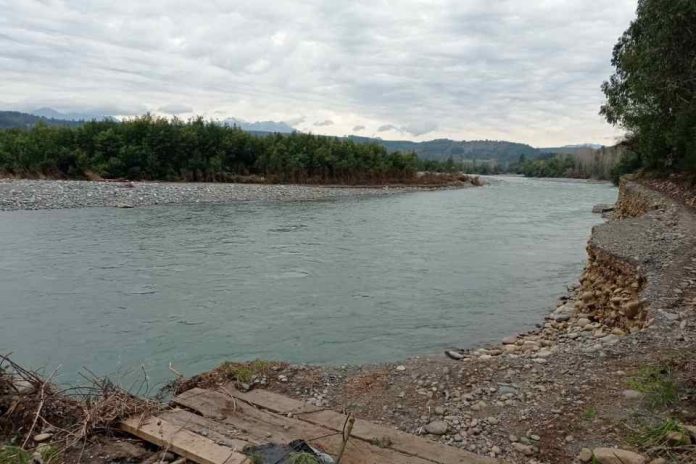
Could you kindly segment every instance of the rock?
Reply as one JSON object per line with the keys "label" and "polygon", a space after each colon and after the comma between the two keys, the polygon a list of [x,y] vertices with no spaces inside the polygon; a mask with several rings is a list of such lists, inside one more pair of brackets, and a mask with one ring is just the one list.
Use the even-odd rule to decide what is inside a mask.
{"label": "rock", "polygon": [[502,343],[505,345],[513,345],[516,343],[517,339],[517,337],[515,336],[509,336],[502,339]]}
{"label": "rock", "polygon": [[648,464],[667,464],[667,463],[666,459],[662,458],[657,458],[653,460]]}
{"label": "rock", "polygon": [[403,365],[399,365],[395,367],[396,371],[398,371],[402,372],[406,370],[406,367]]}
{"label": "rock", "polygon": [[589,319],[585,318],[581,318],[576,321],[576,325],[579,327],[583,328],[591,323]]}
{"label": "rock", "polygon": [[694,441],[695,443],[696,441],[696,426],[692,425],[686,425],[682,427],[691,435],[691,436]]}
{"label": "rock", "polygon": [[645,464],[648,460],[643,456],[632,451],[610,448],[596,448],[593,452],[594,459],[600,464]]}
{"label": "rock", "polygon": [[437,415],[444,415],[445,413],[445,409],[441,406],[436,406],[434,409],[434,413]]}
{"label": "rock", "polygon": [[531,456],[535,454],[535,449],[533,446],[515,442],[517,443],[512,444],[513,448],[518,452],[526,456]]}
{"label": "rock", "polygon": [[447,433],[448,429],[448,424],[443,421],[435,421],[428,423],[425,427],[425,431],[430,434],[435,435],[443,435]]}
{"label": "rock", "polygon": [[[146,449],[131,442],[123,440],[125,441],[110,441],[108,445],[108,453],[114,462],[141,462],[150,454]],[[152,462],[159,462],[161,457],[160,453],[158,453]]]}
{"label": "rock", "polygon": [[23,395],[30,394],[34,392],[35,388],[33,384],[26,380],[22,379],[17,379],[13,381],[13,385],[18,394]]}
{"label": "rock", "polygon": [[565,322],[569,321],[571,317],[569,314],[561,313],[562,314],[557,314],[553,316],[553,319],[557,322]]}
{"label": "rock", "polygon": [[615,208],[614,205],[608,204],[598,204],[592,207],[592,213],[599,214],[614,211]]}
{"label": "rock", "polygon": [[42,433],[35,435],[33,438],[34,442],[39,443],[47,441],[52,437],[52,434],[48,433]]}
{"label": "rock", "polygon": [[587,448],[583,448],[580,452],[577,457],[577,460],[581,462],[582,463],[590,463],[593,457],[593,454],[591,450]]}
{"label": "rock", "polygon": [[645,396],[644,393],[634,390],[624,390],[622,393],[623,397],[629,400],[637,400],[641,399]]}
{"label": "rock", "polygon": [[552,355],[552,351],[547,349],[542,349],[535,354],[536,357],[541,358],[546,358]]}
{"label": "rock", "polygon": [[446,356],[454,360],[461,360],[465,357],[464,356],[463,354],[457,351],[452,350],[448,350],[446,351],[445,352]]}
{"label": "rock", "polygon": [[673,446],[679,446],[686,445],[690,444],[691,440],[687,434],[676,431],[668,432],[665,437],[665,441],[669,444]]}

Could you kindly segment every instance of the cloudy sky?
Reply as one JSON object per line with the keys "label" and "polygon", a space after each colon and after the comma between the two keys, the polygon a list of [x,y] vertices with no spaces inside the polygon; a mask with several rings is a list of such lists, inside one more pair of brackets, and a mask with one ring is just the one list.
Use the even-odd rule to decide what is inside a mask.
{"label": "cloudy sky", "polygon": [[0,0],[0,109],[30,110],[47,106],[62,111],[94,111],[125,115],[149,112],[187,117],[197,113],[213,119],[232,117],[250,121],[268,120],[285,121],[301,130],[336,135],[353,133],[390,139],[424,140],[442,137],[458,139],[505,139],[540,146],[589,142],[611,144],[619,134],[596,114],[603,100],[599,84],[611,74],[610,57],[613,44],[635,15],[636,0],[120,0]]}

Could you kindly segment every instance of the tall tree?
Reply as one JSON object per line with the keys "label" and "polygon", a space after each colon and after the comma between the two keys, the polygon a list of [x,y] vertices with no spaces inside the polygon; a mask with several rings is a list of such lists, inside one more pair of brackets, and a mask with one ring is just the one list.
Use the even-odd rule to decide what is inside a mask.
{"label": "tall tree", "polygon": [[644,166],[654,169],[696,169],[696,0],[638,0],[637,17],[623,34],[614,48],[612,62],[616,69],[615,74],[601,87],[608,99],[600,111],[610,123],[625,128],[637,143],[638,151]]}

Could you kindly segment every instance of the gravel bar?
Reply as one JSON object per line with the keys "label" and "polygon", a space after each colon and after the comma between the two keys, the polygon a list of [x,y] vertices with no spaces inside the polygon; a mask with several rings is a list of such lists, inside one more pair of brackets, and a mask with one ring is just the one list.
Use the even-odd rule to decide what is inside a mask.
{"label": "gravel bar", "polygon": [[0,211],[74,208],[91,207],[134,207],[160,205],[216,204],[249,201],[301,201],[334,199],[359,196],[392,194],[415,190],[411,187],[348,187],[266,184],[197,183],[136,182],[37,180],[0,179]]}

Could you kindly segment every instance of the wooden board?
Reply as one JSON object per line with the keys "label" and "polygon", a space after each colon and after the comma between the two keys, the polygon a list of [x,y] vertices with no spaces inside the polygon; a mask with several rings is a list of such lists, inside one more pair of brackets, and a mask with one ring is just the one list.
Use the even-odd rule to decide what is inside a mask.
{"label": "wooden board", "polygon": [[[360,419],[356,419],[352,435],[370,442],[378,441],[382,443],[390,441],[390,447],[406,454],[423,457],[437,463],[478,464],[495,464],[503,461],[477,455],[461,449],[447,446],[410,434]],[[246,393],[240,392],[230,384],[224,388],[230,395],[254,405],[281,414],[298,411],[296,418],[337,431],[341,431],[348,416],[332,410],[317,408],[295,399],[266,390],[258,389]]]}
{"label": "wooden board", "polygon": [[121,423],[122,429],[144,440],[166,449],[198,464],[249,464],[249,461],[245,455],[238,453],[229,447],[221,446],[205,437],[169,423],[161,418],[150,417],[143,420],[139,418],[130,418]]}
{"label": "wooden board", "polygon": [[[302,438],[321,447],[330,454],[335,454],[340,443],[340,433],[348,416],[329,410],[323,410],[272,392],[261,390],[243,393],[228,387],[222,393],[199,389],[190,390],[174,399],[175,403],[193,410],[203,415],[246,430],[251,433],[242,439],[254,442],[272,437],[282,442]],[[444,464],[492,464],[500,461],[475,455],[466,451],[432,442],[416,436],[365,421],[357,419],[351,436],[355,438],[354,442],[382,459],[381,463],[395,462],[400,464],[422,462]],[[361,457],[369,461],[355,461],[356,463],[371,462],[368,457]],[[249,405],[260,407],[267,411],[261,411]],[[281,416],[293,413],[293,418]],[[326,437],[312,441],[311,437]],[[375,446],[377,442],[384,447]]]}

